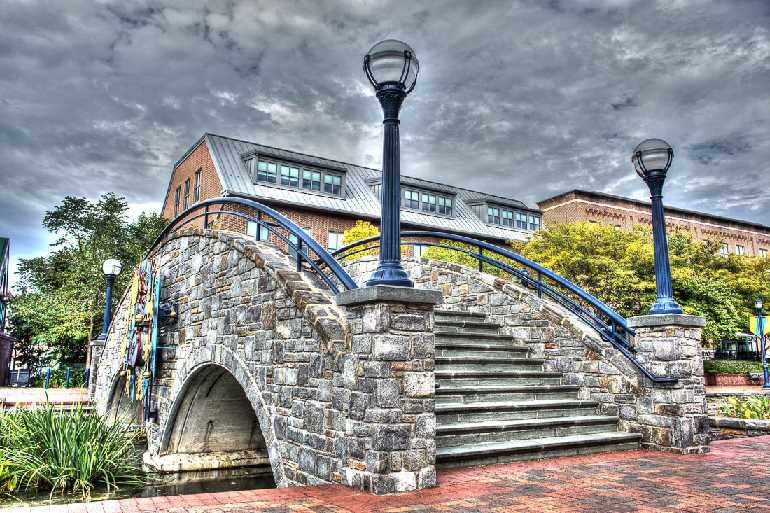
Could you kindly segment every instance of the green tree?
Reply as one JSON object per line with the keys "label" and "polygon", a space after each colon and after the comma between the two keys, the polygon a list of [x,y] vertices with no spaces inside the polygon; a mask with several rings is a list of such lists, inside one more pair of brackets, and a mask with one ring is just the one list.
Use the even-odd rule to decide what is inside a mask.
{"label": "green tree", "polygon": [[151,243],[167,222],[158,214],[142,214],[132,222],[128,220],[126,214],[128,207],[124,198],[108,192],[94,203],[85,198],[65,197],[63,202],[44,214],[43,226],[59,237],[50,255],[21,260],[18,267],[19,277],[17,292],[9,310],[9,332],[20,340],[20,359],[29,365],[71,363],[83,361],[87,341],[95,337],[101,329],[105,282],[101,269],[102,262],[111,257],[119,259],[126,270],[116,279],[113,297],[120,298],[130,279],[132,269],[136,266]]}
{"label": "green tree", "polygon": [[[640,227],[630,232],[617,230],[610,226],[588,223],[575,223],[551,226],[536,233],[528,243],[518,246],[522,254],[574,282],[625,316],[645,314],[655,299],[655,286],[652,237],[650,230]],[[686,313],[700,315],[708,319],[703,341],[714,346],[719,340],[734,338],[738,332],[746,332],[748,319],[755,297],[761,297],[768,302],[770,296],[762,284],[770,267],[770,260],[755,257],[735,256],[723,257],[719,255],[720,241],[695,242],[686,232],[675,231],[669,234],[670,257],[674,295]]]}

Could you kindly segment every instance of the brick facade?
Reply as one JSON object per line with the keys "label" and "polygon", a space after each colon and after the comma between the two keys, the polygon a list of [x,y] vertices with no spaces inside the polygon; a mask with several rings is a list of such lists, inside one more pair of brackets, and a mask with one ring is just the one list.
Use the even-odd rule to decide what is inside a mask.
{"label": "brick facade", "polygon": [[[627,230],[636,225],[651,225],[650,203],[599,193],[574,190],[542,201],[538,203],[543,213],[544,225],[578,222],[595,222],[614,226]],[[728,245],[729,252],[733,254],[739,253],[741,246],[745,255],[754,256],[763,256],[764,252],[770,252],[770,227],[758,224],[675,208],[666,207],[666,222],[668,231],[680,231],[689,233],[697,240],[718,240]]]}
{"label": "brick facade", "polygon": [[172,219],[176,216],[174,210],[176,189],[181,186],[179,211],[184,210],[184,196],[185,180],[190,179],[190,204],[192,206],[195,183],[195,172],[201,169],[201,183],[200,200],[208,199],[221,196],[222,186],[217,174],[215,167],[205,143],[201,142],[184,157],[175,167],[171,176],[162,211],[163,218]]}

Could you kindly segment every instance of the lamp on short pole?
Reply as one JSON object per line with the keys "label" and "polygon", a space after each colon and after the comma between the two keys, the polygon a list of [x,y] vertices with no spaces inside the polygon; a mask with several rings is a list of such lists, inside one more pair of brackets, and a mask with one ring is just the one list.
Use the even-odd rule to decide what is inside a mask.
{"label": "lamp on short pole", "polygon": [[367,286],[384,285],[413,287],[414,285],[401,265],[400,244],[400,170],[399,113],[403,101],[415,86],[419,68],[419,63],[414,52],[410,46],[398,40],[388,39],[375,44],[364,57],[363,67],[368,79],[374,88],[384,114],[384,133],[381,195],[380,254],[378,267],[366,283]]}
{"label": "lamp on short pole", "polygon": [[120,273],[122,269],[122,264],[116,259],[108,259],[103,264],[102,269],[106,279],[106,289],[102,328],[101,333],[98,335],[97,340],[106,340],[110,322],[112,295],[112,291],[115,279]]}
{"label": "lamp on short pole", "polygon": [[652,223],[654,247],[654,264],[657,298],[649,311],[649,315],[668,314],[681,314],[682,310],[673,297],[672,281],[669,260],[664,209],[662,199],[662,191],[666,176],[673,158],[673,149],[667,142],[660,139],[647,139],[639,144],[634,150],[631,159],[637,173],[649,187],[652,206]]}
{"label": "lamp on short pole", "polygon": [[768,370],[768,366],[766,350],[766,336],[764,335],[765,329],[765,319],[763,313],[763,302],[761,298],[757,298],[755,301],[756,323],[756,335],[759,341],[761,349],[761,353],[763,372],[763,388],[770,389],[770,375]]}

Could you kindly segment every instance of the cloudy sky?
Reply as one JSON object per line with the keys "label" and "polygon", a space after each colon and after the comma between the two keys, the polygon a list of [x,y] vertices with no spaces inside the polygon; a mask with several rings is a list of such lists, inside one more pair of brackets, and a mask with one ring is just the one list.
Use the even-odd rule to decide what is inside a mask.
{"label": "cloudy sky", "polygon": [[575,187],[643,198],[645,189],[629,165],[629,154],[639,140],[659,136],[673,144],[676,154],[665,193],[668,204],[770,224],[770,2],[766,0],[667,0],[353,1],[169,0],[165,1],[1,0],[0,31],[0,235],[12,237],[13,258],[43,254],[52,239],[41,226],[42,214],[68,194],[94,198],[110,190],[126,196],[134,212],[159,209],[173,162],[206,131],[374,167],[380,166],[381,113],[361,70],[362,55],[381,38],[398,37],[412,44],[421,62],[421,75],[402,112],[402,170],[406,174],[514,197],[529,203]]}

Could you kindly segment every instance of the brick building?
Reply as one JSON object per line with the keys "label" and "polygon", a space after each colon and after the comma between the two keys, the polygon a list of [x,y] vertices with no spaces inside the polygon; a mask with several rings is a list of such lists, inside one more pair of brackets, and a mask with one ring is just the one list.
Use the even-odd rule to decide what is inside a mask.
{"label": "brick building", "polygon": [[[311,234],[313,238],[326,248],[333,250],[342,246],[342,234],[358,220],[367,220],[377,224],[381,208],[379,198],[381,171],[318,157],[211,134],[204,134],[175,164],[165,197],[162,213],[169,220],[188,207],[202,200],[223,196],[236,196],[256,200],[282,213]],[[424,229],[444,231],[501,243],[513,240],[524,240],[541,226],[541,212],[520,201],[402,175],[402,229]],[[257,224],[223,216],[222,227],[256,236]],[[259,238],[266,238],[267,230],[263,228]]]}
{"label": "brick building", "polygon": [[[538,202],[543,216],[544,225],[586,221],[612,225],[622,229],[629,229],[636,225],[651,225],[651,210],[649,202],[632,199],[603,193],[578,190],[572,190]],[[722,253],[767,257],[770,246],[770,227],[760,224],[667,206],[665,210],[668,231],[679,230],[690,233],[697,240],[718,240],[722,242]]]}

